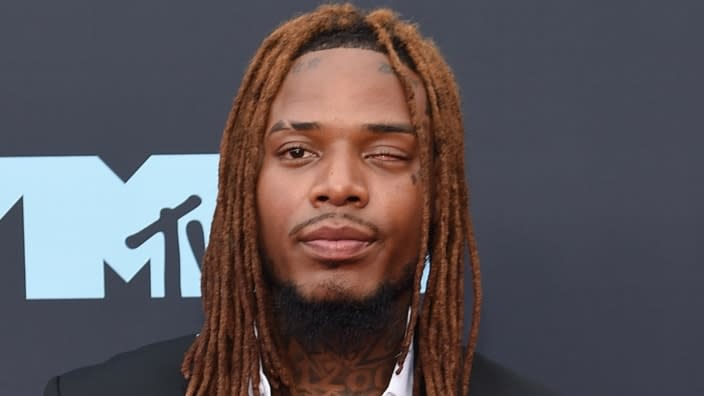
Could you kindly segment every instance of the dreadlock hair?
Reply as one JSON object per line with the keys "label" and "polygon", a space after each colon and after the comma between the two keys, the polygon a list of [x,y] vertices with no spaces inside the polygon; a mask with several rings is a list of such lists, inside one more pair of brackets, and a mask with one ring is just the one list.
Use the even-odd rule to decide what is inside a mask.
{"label": "dreadlock hair", "polygon": [[[295,395],[292,371],[272,329],[272,308],[259,254],[255,192],[259,160],[262,155],[262,144],[270,107],[285,77],[299,56],[311,51],[343,47],[363,48],[385,53],[405,92],[412,121],[419,139],[424,209],[422,215],[423,235],[415,270],[409,321],[397,361],[401,367],[416,333],[417,346],[413,393],[436,396],[469,393],[470,374],[477,340],[481,297],[479,261],[468,205],[469,198],[464,173],[463,124],[458,90],[453,74],[432,41],[421,36],[414,24],[402,21],[390,10],[380,9],[365,13],[348,4],[321,6],[313,12],[294,18],[275,29],[263,42],[250,63],[228,116],[221,145],[217,202],[208,245],[203,264],[201,281],[205,319],[201,331],[183,359],[182,372],[188,382],[187,395],[245,395],[250,389],[259,396],[260,363],[273,389]],[[464,296],[463,268],[466,247],[472,272],[473,306],[468,346],[462,351]],[[410,69],[421,79],[427,94],[431,127],[425,129],[415,108]],[[421,307],[420,284],[427,253],[432,261],[424,299]]]}

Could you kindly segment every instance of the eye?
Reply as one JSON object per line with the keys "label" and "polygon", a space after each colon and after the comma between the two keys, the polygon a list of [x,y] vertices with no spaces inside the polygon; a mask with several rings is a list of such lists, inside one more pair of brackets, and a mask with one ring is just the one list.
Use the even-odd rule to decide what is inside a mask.
{"label": "eye", "polygon": [[403,158],[400,158],[400,157],[389,152],[381,152],[373,154],[372,153],[371,157],[382,160],[399,160]]}
{"label": "eye", "polygon": [[295,148],[288,149],[287,152],[290,157],[296,159],[303,158],[306,153],[306,152],[303,148],[297,147],[293,147]]}
{"label": "eye", "polygon": [[385,148],[381,148],[367,154],[367,158],[369,158],[381,161],[405,161],[409,159],[407,155],[399,150],[394,150]]}
{"label": "eye", "polygon": [[290,146],[282,148],[277,155],[284,160],[294,161],[299,160],[303,160],[311,158],[315,156],[315,153],[299,145],[294,146]]}

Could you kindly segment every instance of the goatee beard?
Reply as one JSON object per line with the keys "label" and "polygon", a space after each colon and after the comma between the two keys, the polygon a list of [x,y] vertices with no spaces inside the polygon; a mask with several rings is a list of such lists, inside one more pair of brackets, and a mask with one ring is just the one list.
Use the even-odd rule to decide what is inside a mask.
{"label": "goatee beard", "polygon": [[309,351],[335,350],[341,352],[341,348],[347,351],[352,351],[363,348],[372,340],[384,334],[385,330],[398,318],[394,303],[400,293],[406,289],[387,284],[382,285],[375,293],[363,299],[339,296],[331,300],[310,300],[302,296],[292,283],[274,287],[272,298],[281,334],[286,339],[295,339],[305,349]]}

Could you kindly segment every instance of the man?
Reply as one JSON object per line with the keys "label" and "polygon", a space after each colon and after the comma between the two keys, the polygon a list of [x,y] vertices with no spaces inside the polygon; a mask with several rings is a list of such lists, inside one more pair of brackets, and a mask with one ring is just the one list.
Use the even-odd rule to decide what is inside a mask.
{"label": "man", "polygon": [[[48,384],[45,395],[249,395],[538,395],[547,393],[475,353],[481,296],[478,258],[469,214],[463,162],[463,130],[458,91],[452,73],[433,44],[386,9],[364,14],[350,5],[330,5],[287,22],[266,38],[247,70],[226,125],[221,148],[218,199],[202,274],[205,321],[200,334],[149,346],[116,357],[103,364],[56,377]],[[473,274],[474,306],[468,346],[462,347],[463,303],[463,267],[465,247],[468,251]],[[421,296],[421,276],[426,265],[431,265],[425,296]]]}

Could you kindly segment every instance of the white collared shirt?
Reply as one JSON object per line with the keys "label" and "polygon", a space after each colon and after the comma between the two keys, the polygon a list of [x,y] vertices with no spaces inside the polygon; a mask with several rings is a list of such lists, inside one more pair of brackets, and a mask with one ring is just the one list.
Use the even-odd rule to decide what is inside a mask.
{"label": "white collared shirt", "polygon": [[[409,396],[412,394],[413,384],[413,376],[414,354],[413,343],[411,343],[401,372],[397,374],[398,364],[394,368],[392,376],[386,389],[380,396]],[[263,371],[261,364],[260,365],[260,380],[259,388],[261,396],[271,396],[271,387]],[[253,391],[250,382],[249,396],[253,396]]]}

